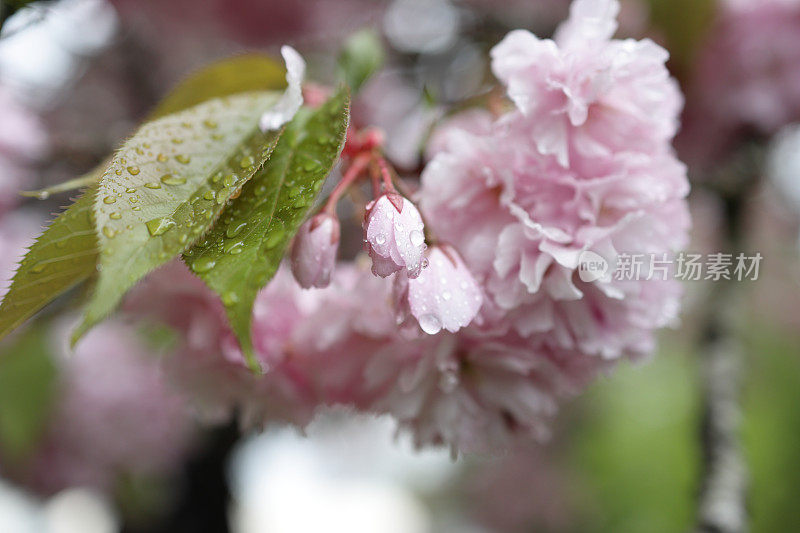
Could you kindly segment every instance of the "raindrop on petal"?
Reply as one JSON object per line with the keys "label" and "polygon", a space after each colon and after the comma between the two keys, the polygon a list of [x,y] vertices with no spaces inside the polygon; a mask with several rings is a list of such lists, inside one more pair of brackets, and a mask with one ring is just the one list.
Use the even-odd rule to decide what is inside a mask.
{"label": "raindrop on petal", "polygon": [[420,326],[424,332],[432,335],[437,333],[441,330],[442,326],[441,322],[438,317],[432,314],[426,314],[419,317],[419,322]]}
{"label": "raindrop on petal", "polygon": [[416,247],[421,246],[424,242],[424,237],[423,233],[419,230],[414,230],[410,233],[409,237],[412,245]]}

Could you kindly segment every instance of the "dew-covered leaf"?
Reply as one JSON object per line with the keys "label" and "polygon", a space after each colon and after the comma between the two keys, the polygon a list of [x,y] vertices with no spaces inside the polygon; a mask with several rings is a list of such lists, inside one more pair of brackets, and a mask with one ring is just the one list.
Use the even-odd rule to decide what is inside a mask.
{"label": "dew-covered leaf", "polygon": [[258,127],[259,116],[274,105],[280,95],[272,92],[248,93],[213,99],[191,108],[144,124],[118,151],[101,179],[94,209],[100,252],[98,280],[81,325],[74,334],[73,342],[95,324],[105,318],[119,303],[125,293],[147,273],[181,253],[190,246],[212,226],[229,201],[269,157],[280,132],[262,133]]}
{"label": "dew-covered leaf", "polygon": [[269,161],[243,188],[241,194],[225,212],[220,221],[206,237],[184,255],[185,261],[222,299],[233,329],[237,336],[251,368],[257,369],[250,338],[251,311],[257,293],[275,274],[289,242],[306,216],[342,149],[349,120],[349,93],[343,89],[317,110],[304,109],[288,124]]}
{"label": "dew-covered leaf", "polygon": [[8,292],[0,305],[0,339],[6,335],[52,300],[91,276],[95,271],[98,255],[98,241],[93,222],[93,208],[97,185],[89,189],[65,211],[58,216],[35,242],[18,268]]}
{"label": "dew-covered leaf", "polygon": [[269,56],[255,53],[249,53],[221,60],[204,67],[190,75],[176,86],[157,106],[150,115],[150,119],[154,119],[187,109],[212,98],[232,95],[246,92],[283,90],[286,86],[284,67]]}
{"label": "dew-covered leaf", "polygon": [[[271,57],[263,54],[251,53],[224,59],[202,68],[191,74],[170,91],[151,113],[148,120],[154,120],[192,107],[210,99],[247,92],[281,90],[286,86],[285,69]],[[98,181],[111,161],[110,157],[80,177],[37,190],[20,192],[23,196],[44,199],[56,194],[90,186]]]}

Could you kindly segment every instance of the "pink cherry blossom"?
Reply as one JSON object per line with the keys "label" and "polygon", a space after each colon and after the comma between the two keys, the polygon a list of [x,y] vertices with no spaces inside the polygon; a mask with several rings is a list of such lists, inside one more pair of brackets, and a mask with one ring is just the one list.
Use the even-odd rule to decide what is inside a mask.
{"label": "pink cherry blossom", "polygon": [[316,287],[320,288],[325,287],[330,283],[331,274],[334,269],[340,234],[340,228],[339,223],[335,216],[325,213],[321,213],[303,224],[295,237],[291,252],[291,260],[292,272],[300,285],[304,288]]}
{"label": "pink cherry blossom", "polygon": [[302,426],[309,422],[317,408],[324,405],[344,404],[366,409],[377,393],[364,386],[363,369],[368,361],[387,346],[387,341],[399,335],[392,303],[392,281],[373,276],[363,260],[356,266],[345,264],[337,268],[328,287],[313,291],[303,291],[284,264],[275,277],[259,294],[254,306],[252,340],[258,359],[267,374],[255,377],[250,371],[229,328],[219,299],[178,262],[154,273],[126,302],[128,312],[156,316],[182,332],[183,343],[165,363],[165,367],[175,384],[192,398],[205,419],[213,421],[227,418],[237,410],[246,426],[260,426],[278,419]]}
{"label": "pink cherry blossom", "polygon": [[401,305],[407,306],[425,333],[432,335],[444,329],[453,333],[470,324],[477,314],[482,302],[481,290],[459,255],[452,247],[444,245],[432,247],[428,253],[428,267],[423,270],[417,278],[409,279],[401,275],[396,276],[395,281],[396,286],[395,290],[400,293]]}
{"label": "pink cherry blossom", "polygon": [[492,51],[492,68],[496,76],[507,85],[509,95],[525,118],[513,117],[515,122],[524,122],[524,128],[541,154],[553,154],[561,166],[567,167],[571,158],[580,156],[590,159],[602,158],[618,151],[652,151],[660,148],[675,134],[682,100],[676,82],[670,78],[664,65],[669,53],[649,40],[611,40],[617,24],[614,18],[620,7],[616,0],[577,0],[572,4],[570,17],[559,29],[554,40],[539,38],[524,30],[511,31]]}
{"label": "pink cherry blossom", "polygon": [[364,227],[367,248],[373,263],[372,270],[376,276],[386,277],[403,269],[411,279],[417,277],[421,273],[423,254],[425,249],[424,224],[417,208],[408,200],[394,193],[389,193],[383,195],[368,205]]}
{"label": "pink cherry blossom", "polygon": [[558,350],[511,335],[483,335],[471,328],[458,334],[444,333],[413,341],[398,339],[391,350],[385,350],[370,359],[365,371],[368,386],[381,392],[371,406],[372,410],[391,414],[414,433],[416,443],[421,446],[447,445],[455,451],[486,453],[506,448],[517,440],[540,440],[549,436],[549,420],[555,415],[559,398],[576,393],[609,364],[601,359],[572,351]]}
{"label": "pink cherry blossom", "polygon": [[[484,452],[508,446],[513,440],[545,437],[559,398],[576,392],[609,363],[604,359],[547,345],[542,339],[532,342],[517,335],[490,332],[471,324],[456,333],[423,334],[419,329],[398,328],[391,280],[373,276],[362,259],[338,266],[328,288],[303,292],[284,265],[270,284],[258,296],[253,317],[253,341],[259,360],[267,370],[264,376],[251,375],[226,323],[219,299],[178,263],[157,271],[126,305],[129,311],[156,313],[183,332],[184,344],[164,364],[172,382],[191,396],[202,413],[216,421],[238,410],[245,426],[258,426],[281,420],[304,426],[320,406],[346,405],[366,412],[391,414],[414,433],[418,445],[449,445],[455,450]],[[164,306],[159,297],[173,304]]]}
{"label": "pink cherry blossom", "polygon": [[615,2],[588,3],[578,0],[554,41],[541,40],[526,32],[513,32],[492,51],[493,67],[518,107],[491,123],[484,114],[474,114],[460,122],[453,119],[435,134],[436,154],[423,173],[420,206],[435,235],[453,244],[486,293],[478,322],[485,331],[508,332],[553,349],[608,358],[640,355],[653,349],[653,330],[675,322],[681,290],[672,279],[621,281],[610,276],[587,283],[576,276],[582,252],[591,251],[613,263],[619,252],[668,255],[686,243],[689,220],[685,199],[688,189],[685,168],[675,157],[669,143],[674,131],[681,99],[664,65],[667,53],[649,41],[613,41]]}
{"label": "pink cherry blossom", "polygon": [[127,298],[125,308],[129,313],[156,318],[167,323],[181,333],[183,343],[164,361],[164,367],[172,382],[190,398],[202,419],[211,422],[227,421],[237,408],[245,422],[251,425],[280,420],[301,425],[309,421],[318,400],[306,396],[287,374],[278,374],[272,371],[289,355],[291,336],[296,327],[318,304],[318,291],[303,291],[286,266],[282,266],[268,286],[259,295],[253,310],[253,343],[260,363],[270,377],[255,376],[247,367],[244,357],[226,319],[224,307],[217,296],[181,262],[172,262],[156,271]]}

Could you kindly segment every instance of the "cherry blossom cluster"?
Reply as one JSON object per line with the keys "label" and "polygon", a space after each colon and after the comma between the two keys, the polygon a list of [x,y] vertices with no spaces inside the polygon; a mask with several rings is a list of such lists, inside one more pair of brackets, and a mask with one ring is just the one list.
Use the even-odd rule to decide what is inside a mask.
{"label": "cherry blossom cluster", "polygon": [[[342,178],[320,211],[304,224],[294,241],[289,260],[257,298],[253,318],[253,342],[266,375],[250,375],[225,320],[222,305],[180,264],[171,264],[150,278],[128,302],[129,311],[157,316],[183,332],[184,346],[169,364],[176,381],[192,392],[209,414],[218,417],[237,409],[249,426],[282,420],[305,425],[319,406],[346,405],[362,411],[390,414],[414,433],[418,445],[446,445],[461,451],[483,451],[507,447],[517,440],[544,438],[560,398],[577,392],[618,361],[651,353],[656,329],[675,323],[681,291],[675,279],[632,280],[603,277],[586,282],[578,275],[581,253],[590,252],[611,260],[620,253],[669,254],[686,244],[688,224],[686,171],[670,147],[683,99],[665,67],[667,52],[651,41],[613,40],[619,6],[617,0],[577,0],[553,39],[541,39],[526,31],[512,31],[491,51],[492,69],[509,97],[456,115],[438,127],[428,145],[429,160],[416,191],[399,180],[382,153],[383,135],[370,128],[350,131],[344,153]],[[365,252],[351,260],[337,259],[343,224],[335,210],[346,190],[363,182],[371,183],[373,198],[364,205],[363,236]]]}
{"label": "cherry blossom cluster", "polygon": [[427,249],[423,218],[413,202],[400,194],[394,184],[393,173],[379,150],[383,142],[383,135],[377,130],[367,129],[361,132],[351,131],[343,155],[349,166],[321,212],[307,221],[300,229],[291,249],[291,269],[298,283],[305,288],[325,288],[330,284],[336,261],[341,228],[335,210],[342,193],[363,177],[371,177],[374,198],[365,207],[363,226],[363,240],[372,263],[371,270],[375,276],[394,279],[397,312],[406,317],[415,317],[424,333],[435,334],[444,329],[454,332],[468,325],[475,317],[482,303],[481,290],[453,246],[441,243]]}

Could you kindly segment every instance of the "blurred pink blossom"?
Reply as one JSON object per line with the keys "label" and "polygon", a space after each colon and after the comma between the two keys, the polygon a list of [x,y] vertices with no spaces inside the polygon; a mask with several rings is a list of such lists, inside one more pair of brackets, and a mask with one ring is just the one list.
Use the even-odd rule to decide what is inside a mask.
{"label": "blurred pink blossom", "polygon": [[88,486],[111,491],[120,474],[155,476],[169,474],[187,451],[193,434],[193,424],[185,403],[168,385],[152,350],[140,339],[132,328],[118,321],[110,321],[100,325],[89,333],[73,353],[68,347],[69,324],[63,323],[53,330],[59,373],[59,390],[45,439],[33,459],[31,484],[43,492],[52,493],[71,486]]}
{"label": "blurred pink blossom", "polygon": [[252,374],[227,323],[224,308],[218,297],[212,292],[180,262],[176,261],[166,265],[147,278],[126,300],[127,312],[148,316],[167,323],[181,333],[183,341],[180,347],[165,360],[164,367],[172,382],[188,396],[201,418],[210,424],[228,420],[237,407],[247,423],[260,425],[269,421],[280,420],[303,424],[309,421],[317,399],[303,397],[303,391],[283,376],[274,375],[271,370],[284,361],[291,336],[300,321],[307,317],[310,310],[317,307],[317,291],[302,291],[286,267],[281,268],[267,288],[260,293],[253,310],[253,342],[262,366],[272,378],[268,379]]}
{"label": "blurred pink blossom", "polygon": [[695,73],[696,77],[693,97],[698,98],[709,119],[719,122],[722,127],[729,129],[752,127],[764,134],[772,134],[782,126],[800,119],[800,0],[760,0],[756,2],[739,0],[723,0],[719,6],[718,17],[698,58]]}
{"label": "blurred pink blossom", "polygon": [[46,133],[37,116],[30,110],[17,101],[13,94],[6,88],[0,85],[0,153],[0,213],[7,208],[17,203],[19,199],[19,191],[31,185],[32,177],[30,166],[35,160],[43,156],[47,145]]}
{"label": "blurred pink blossom", "polygon": [[403,426],[412,430],[419,445],[448,445],[458,450],[487,452],[508,445],[513,439],[546,437],[548,419],[554,414],[557,397],[578,392],[605,364],[596,358],[534,345],[516,335],[492,335],[469,328],[454,334],[425,335],[418,329],[398,328],[391,280],[371,276],[363,257],[354,264],[339,265],[328,288],[303,292],[284,265],[256,300],[252,340],[267,374],[253,377],[224,321],[223,309],[216,296],[177,262],[158,272],[127,302],[129,311],[154,313],[182,331],[185,343],[165,364],[173,382],[190,394],[200,408],[217,419],[239,411],[245,426],[259,426],[282,420],[305,426],[320,406],[344,405],[368,412],[393,414]]}
{"label": "blurred pink blossom", "polygon": [[575,488],[571,483],[568,466],[559,456],[559,448],[555,446],[539,446],[521,445],[515,447],[501,457],[475,458],[461,480],[465,493],[467,511],[480,523],[495,533],[520,533],[534,531],[567,531],[575,529],[574,503],[576,499]]}

